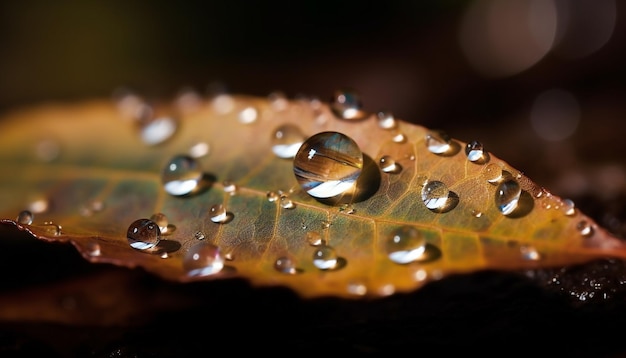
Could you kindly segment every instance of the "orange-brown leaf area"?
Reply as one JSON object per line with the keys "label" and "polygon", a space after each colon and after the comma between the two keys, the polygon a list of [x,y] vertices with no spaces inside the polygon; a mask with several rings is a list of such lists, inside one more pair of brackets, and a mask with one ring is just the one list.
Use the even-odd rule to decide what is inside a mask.
{"label": "orange-brown leaf area", "polygon": [[[535,352],[534,337],[551,337],[557,330],[575,340],[586,340],[597,354],[618,347],[608,343],[616,332],[584,329],[609,319],[621,321],[624,309],[586,311],[563,304],[569,294],[576,302],[609,300],[609,305],[623,298],[623,251],[619,232],[610,233],[577,206],[571,215],[571,204],[541,187],[491,152],[485,162],[469,162],[464,142],[453,139],[453,153],[433,153],[426,148],[429,129],[400,121],[392,128],[382,127],[375,113],[354,121],[338,118],[325,104],[307,100],[288,102],[286,109],[265,98],[226,96],[227,110],[212,98],[191,109],[168,102],[154,109],[161,115],[171,115],[179,122],[175,135],[159,145],[148,145],[140,139],[142,124],[120,112],[119,104],[109,100],[38,107],[10,113],[3,124],[3,167],[12,173],[2,177],[2,228],[5,281],[0,307],[6,341],[32,344],[19,352],[98,356],[174,356],[203,348],[207,331],[218,341],[231,335],[258,336],[275,335],[285,350],[304,347],[321,352],[400,352],[424,341],[439,352],[475,344],[478,337],[530,342],[519,351]],[[365,155],[364,174],[351,196],[338,202],[315,199],[300,188],[293,172],[293,159],[277,158],[271,151],[276,128],[289,122],[307,135],[334,130],[352,137]],[[209,152],[197,158],[208,186],[191,195],[173,196],[165,192],[160,173],[172,155],[191,152],[197,143],[207,143]],[[426,240],[426,259],[399,264],[391,260],[385,242],[396,227],[416,227]],[[163,212],[170,224],[153,253],[131,248],[126,233],[131,222]],[[220,248],[225,258],[223,270],[206,276],[189,277],[184,262],[186,252],[198,242],[209,242]],[[520,184],[523,199],[512,215],[503,215],[494,201],[500,183],[493,170]],[[432,181],[443,182],[454,195],[452,206],[430,211],[420,193]],[[306,240],[312,231],[339,254],[338,267],[319,269],[313,261],[317,246]],[[505,330],[485,324],[505,310],[512,310]],[[212,206],[222,203],[228,212],[223,222],[213,222]],[[576,348],[554,343],[545,349],[561,353],[581,354]],[[378,165],[385,155],[402,169],[388,173]],[[33,223],[15,223],[21,210],[33,210]],[[159,344],[162,337],[187,343],[183,347]],[[276,264],[284,256],[296,263],[294,270]],[[98,335],[80,333],[84,326],[97,326]],[[275,202],[268,193],[277,193]]]}

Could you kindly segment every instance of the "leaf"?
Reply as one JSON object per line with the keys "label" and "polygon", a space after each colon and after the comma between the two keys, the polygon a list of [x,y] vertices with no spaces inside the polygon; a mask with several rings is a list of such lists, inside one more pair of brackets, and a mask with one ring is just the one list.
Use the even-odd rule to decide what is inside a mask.
{"label": "leaf", "polygon": [[[242,278],[257,286],[285,286],[302,296],[375,297],[418,289],[426,283],[448,275],[489,269],[510,270],[568,265],[608,257],[626,258],[625,244],[567,201],[550,193],[491,152],[469,160],[467,143],[450,138],[444,133],[387,116],[367,113],[356,107],[342,114],[320,101],[221,95],[193,106],[162,102],[150,106],[130,95],[118,102],[100,100],[26,108],[9,113],[0,123],[2,176],[0,222],[27,232],[40,240],[72,243],[87,261],[144,269],[163,279],[182,282]],[[295,126],[306,139],[323,132],[341,133],[352,139],[363,153],[362,171],[354,188],[330,198],[313,198],[299,184],[294,173],[294,159],[277,157],[272,150],[276,129],[287,124]],[[183,155],[181,165],[198,165],[202,176],[198,190],[182,195],[165,191],[162,175],[174,157]],[[146,251],[129,246],[129,226],[141,219],[154,219],[161,213],[165,229],[157,246]],[[201,156],[194,151],[198,143],[208,146],[208,154]],[[198,269],[198,259],[213,259],[204,271]],[[32,222],[17,217],[25,210],[33,215]],[[418,242],[416,247],[400,248],[405,240]],[[321,256],[326,267],[318,268],[313,260]],[[476,151],[480,155],[481,143],[469,143]],[[154,136],[172,130],[172,138]],[[222,208],[222,222],[212,220]],[[323,243],[317,246],[310,244],[311,237]],[[283,134],[295,135],[287,128]]]}

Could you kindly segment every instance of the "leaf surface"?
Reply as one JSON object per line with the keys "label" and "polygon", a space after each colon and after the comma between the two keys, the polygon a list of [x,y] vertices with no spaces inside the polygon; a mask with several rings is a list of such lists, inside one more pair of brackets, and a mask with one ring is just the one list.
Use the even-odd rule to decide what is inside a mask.
{"label": "leaf surface", "polygon": [[[191,108],[175,102],[153,105],[154,118],[171,117],[177,121],[174,135],[161,143],[146,143],[141,136],[146,124],[127,116],[118,103],[106,100],[44,105],[11,112],[0,122],[0,164],[4,173],[0,178],[0,223],[24,230],[41,240],[72,243],[87,261],[142,268],[169,281],[189,281],[243,278],[258,286],[286,286],[302,296],[376,297],[418,289],[428,282],[455,273],[464,273],[487,269],[508,270],[568,265],[606,257],[626,258],[625,244],[567,201],[550,193],[491,152],[480,161],[469,161],[465,143],[454,139],[442,142],[450,149],[443,154],[428,149],[429,139],[446,135],[399,119],[388,129],[373,112],[360,120],[339,119],[326,103],[304,100],[281,102],[258,97],[221,95]],[[297,127],[305,139],[322,132],[337,132],[352,138],[363,153],[363,168],[355,187],[340,197],[316,200],[300,186],[294,174],[294,159],[277,157],[272,150],[276,130],[287,123]],[[162,175],[175,155],[191,156],[197,143],[208,144],[208,153],[195,158],[203,175],[200,189],[188,195],[171,195],[165,190]],[[161,212],[170,224],[153,250],[139,250],[130,246],[127,237],[129,226],[139,219],[148,219]],[[207,242],[220,249],[216,255],[224,259],[224,267],[211,274],[190,276],[188,252]],[[402,264],[392,260],[395,232],[416,229],[418,240],[425,240],[424,253]],[[521,193],[512,212],[505,215],[497,206],[511,202],[506,197],[498,202],[499,192],[518,185]],[[214,222],[212,208],[220,203],[226,211],[225,222]],[[314,258],[334,252],[324,263],[337,263],[329,269],[316,267]],[[421,193],[435,182],[443,183],[425,201]],[[18,220],[18,214],[26,209],[33,214],[32,222]],[[396,171],[381,171],[382,164],[397,163]],[[323,245],[311,245],[310,237],[319,238]]]}

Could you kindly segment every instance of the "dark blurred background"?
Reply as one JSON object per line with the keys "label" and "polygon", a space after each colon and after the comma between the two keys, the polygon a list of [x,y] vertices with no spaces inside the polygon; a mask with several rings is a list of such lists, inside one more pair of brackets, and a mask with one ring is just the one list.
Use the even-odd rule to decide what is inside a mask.
{"label": "dark blurred background", "polygon": [[34,0],[0,2],[0,111],[41,102],[111,96],[115,89],[126,86],[146,96],[170,99],[185,87],[206,95],[217,84],[231,92],[263,96],[280,90],[290,97],[306,95],[328,100],[335,89],[349,87],[359,90],[366,110],[388,109],[404,120],[447,131],[451,136],[465,141],[480,140],[486,148],[562,196],[579,196],[586,193],[611,197],[624,191],[626,180],[623,155],[626,82],[625,5],[614,0],[457,0],[423,1],[394,0],[371,2],[353,0],[253,1],[124,1]]}

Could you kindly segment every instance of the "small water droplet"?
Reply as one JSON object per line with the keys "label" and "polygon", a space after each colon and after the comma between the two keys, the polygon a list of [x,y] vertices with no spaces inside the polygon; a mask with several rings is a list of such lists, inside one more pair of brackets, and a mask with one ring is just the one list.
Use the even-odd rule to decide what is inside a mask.
{"label": "small water droplet", "polygon": [[104,204],[102,201],[98,200],[92,200],[85,205],[80,207],[80,214],[83,216],[91,216],[98,212],[102,211],[104,208]]}
{"label": "small water droplet", "polygon": [[272,141],[272,150],[277,157],[290,159],[294,158],[300,147],[306,138],[304,134],[301,132],[300,128],[292,124],[285,124],[278,127],[274,132],[271,139]]}
{"label": "small water droplet", "polygon": [[201,96],[197,91],[190,87],[184,87],[179,90],[176,96],[174,101],[177,108],[183,113],[187,114],[195,112],[201,108],[203,100]]}
{"label": "small water droplet", "polygon": [[419,282],[426,280],[426,279],[428,276],[427,271],[423,269],[419,269],[415,271],[413,275],[414,279]]}
{"label": "small water droplet", "polygon": [[344,134],[336,132],[321,132],[309,138],[303,143],[295,157],[293,165],[294,173],[299,183],[308,194],[317,198],[331,198],[343,194],[353,188],[362,171],[363,163],[363,154],[354,140]]}
{"label": "small water droplet", "polygon": [[173,136],[177,129],[179,123],[174,118],[168,117],[160,117],[149,120],[143,124],[140,129],[140,136],[143,142],[148,145],[156,145],[164,142]]}
{"label": "small water droplet", "polygon": [[223,182],[223,188],[224,192],[230,194],[231,196],[236,195],[238,191],[238,187],[234,182],[227,180]]}
{"label": "small water droplet", "polygon": [[91,257],[100,256],[101,254],[101,249],[100,245],[97,242],[91,241],[87,243],[87,252]]}
{"label": "small water droplet", "polygon": [[273,110],[277,112],[283,111],[287,109],[289,104],[287,97],[283,92],[279,91],[274,91],[268,95],[268,99]]}
{"label": "small water droplet", "polygon": [[280,198],[280,204],[282,208],[287,209],[293,209],[297,206],[296,205],[288,196],[284,195],[283,194]]}
{"label": "small water droplet", "polygon": [[321,223],[322,228],[324,229],[328,229],[332,224],[332,222],[328,220],[323,220]]}
{"label": "small water droplet", "polygon": [[439,210],[445,207],[448,203],[450,192],[447,186],[443,182],[439,181],[430,181],[422,188],[421,195],[422,199],[427,208],[434,210]]}
{"label": "small water droplet", "polygon": [[315,250],[313,257],[313,263],[318,269],[323,270],[330,270],[336,268],[338,263],[338,257],[336,251],[333,247],[324,245]]}
{"label": "small water droplet", "polygon": [[315,231],[308,231],[305,235],[307,242],[312,246],[319,246],[323,244],[323,241],[322,236],[319,232]]}
{"label": "small water droplet", "polygon": [[594,229],[592,225],[587,221],[585,220],[580,220],[582,221],[578,222],[576,228],[583,237],[591,237],[594,233]]}
{"label": "small water droplet", "polygon": [[280,197],[278,193],[274,191],[269,191],[266,193],[266,197],[269,202],[276,202]]}
{"label": "small water droplet", "polygon": [[539,252],[534,247],[527,245],[523,245],[520,247],[520,251],[523,259],[531,261],[537,261],[541,259],[541,256]]}
{"label": "small water droplet", "polygon": [[168,232],[168,223],[169,225],[168,219],[165,214],[161,213],[156,213],[152,215],[151,214],[150,220],[156,224],[159,228],[162,235]]}
{"label": "small water droplet", "polygon": [[288,274],[293,275],[297,273],[297,269],[296,266],[295,261],[288,257],[284,256],[283,257],[279,257],[275,262],[274,264],[274,268],[278,271],[284,274]]}
{"label": "small water droplet", "polygon": [[206,142],[201,141],[192,145],[189,150],[189,155],[193,158],[200,158],[208,155],[210,151],[210,145]]}
{"label": "small water droplet", "polygon": [[386,173],[393,174],[397,174],[401,172],[402,170],[402,166],[394,160],[391,156],[387,155],[385,155],[380,158],[379,162],[379,166],[382,171]]}
{"label": "small water droplet", "polygon": [[392,284],[385,284],[377,289],[377,292],[382,296],[388,296],[392,295],[395,291],[395,286]]}
{"label": "small water droplet", "polygon": [[352,294],[360,296],[364,296],[367,292],[367,288],[364,284],[356,282],[352,282],[348,284],[347,291],[351,294]]}
{"label": "small water droplet", "polygon": [[16,222],[20,224],[31,225],[34,218],[34,214],[31,211],[27,210],[22,210],[18,215],[16,218]]}
{"label": "small water droplet", "polygon": [[377,115],[378,120],[378,124],[380,128],[390,130],[388,129],[393,129],[397,128],[398,124],[392,112],[383,110],[378,112]]}
{"label": "small water droplet", "polygon": [[482,143],[474,140],[466,145],[465,152],[469,161],[479,164],[483,164],[487,162],[488,154],[489,153],[485,152]]}
{"label": "small water droplet", "polygon": [[509,179],[499,184],[496,190],[495,197],[495,202],[496,206],[501,213],[505,215],[508,215],[514,212],[518,205],[522,191],[520,186],[518,182],[512,179]]}
{"label": "small water droplet", "polygon": [[32,212],[34,214],[38,214],[43,213],[47,211],[50,205],[49,201],[45,198],[37,198],[29,203],[28,206],[28,210]]}
{"label": "small water droplet", "polygon": [[228,219],[227,211],[223,204],[213,204],[209,209],[209,213],[211,221],[215,223],[225,223]]}
{"label": "small water droplet", "polygon": [[235,102],[234,98],[230,95],[226,94],[218,94],[213,98],[212,103],[213,109],[219,114],[225,115],[233,111],[235,107]]}
{"label": "small water droplet", "polygon": [[201,242],[190,247],[183,259],[183,267],[189,277],[198,277],[212,275],[218,273],[223,269],[225,260],[220,251],[219,247],[206,242]]}
{"label": "small water droplet", "polygon": [[484,179],[490,183],[494,184],[498,182],[502,179],[503,173],[503,172],[502,168],[498,165],[494,163],[491,163],[486,165],[483,169],[481,173]]}
{"label": "small water droplet", "polygon": [[474,209],[473,208],[470,212],[472,216],[477,217],[475,218],[480,218],[483,214],[480,210]]}
{"label": "small water droplet", "polygon": [[347,214],[353,214],[357,211],[356,210],[351,204],[343,204],[339,209],[339,211],[344,213]]}
{"label": "small water droplet", "polygon": [[407,140],[407,138],[405,134],[404,133],[397,130],[394,130],[393,136],[392,137],[392,141],[396,143],[405,143]]}
{"label": "small water droplet", "polygon": [[181,196],[190,194],[198,190],[200,185],[203,175],[198,162],[192,157],[185,155],[177,155],[172,158],[165,166],[162,172],[162,180],[165,190],[170,194],[176,196]]}
{"label": "small water droplet", "polygon": [[362,105],[360,97],[356,91],[350,90],[339,90],[334,93],[331,101],[330,108],[333,113],[337,118],[347,120],[361,120],[368,117],[369,114],[362,109]]}
{"label": "small water droplet", "polygon": [[198,231],[194,233],[194,238],[197,240],[203,240],[205,239],[205,235],[202,231]]}
{"label": "small water droplet", "polygon": [[562,204],[563,202],[563,209],[566,216],[574,216],[576,213],[575,203],[570,199],[563,199]]}
{"label": "small water droplet", "polygon": [[428,132],[426,136],[426,145],[428,149],[431,153],[440,154],[445,154],[451,150],[451,143],[450,145],[451,140],[447,133],[440,131],[433,130]]}
{"label": "small water droplet", "polygon": [[239,112],[238,117],[239,122],[243,123],[244,124],[250,124],[256,122],[258,118],[258,112],[256,108],[250,106],[243,109]]}
{"label": "small water droplet", "polygon": [[160,241],[161,233],[157,224],[148,219],[139,219],[130,224],[127,233],[127,239],[131,247],[141,250],[146,250],[154,248]]}
{"label": "small water droplet", "polygon": [[425,239],[419,230],[413,227],[408,226],[404,226],[397,229],[391,234],[386,243],[386,248],[389,258],[394,262],[401,264],[407,264],[418,260],[422,258],[425,252],[426,247],[426,243]]}

